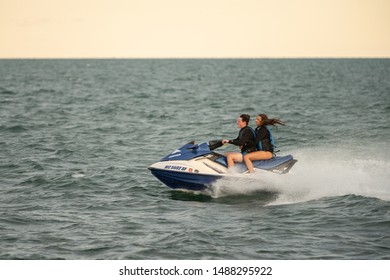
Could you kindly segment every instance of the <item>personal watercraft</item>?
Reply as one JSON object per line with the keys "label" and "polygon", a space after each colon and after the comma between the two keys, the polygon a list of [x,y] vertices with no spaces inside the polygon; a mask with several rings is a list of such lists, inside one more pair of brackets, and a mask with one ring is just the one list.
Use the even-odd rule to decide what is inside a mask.
{"label": "personal watercraft", "polygon": [[[227,167],[227,161],[224,155],[214,152],[215,149],[222,146],[222,140],[214,140],[197,144],[193,141],[184,145],[163,158],[149,167],[149,169],[154,176],[167,186],[174,189],[181,189],[195,191],[200,191],[209,187],[218,180],[225,178],[239,177],[242,176],[249,177],[252,175],[243,175],[248,172],[245,163],[235,163],[235,174],[231,174]],[[284,174],[289,172],[289,171],[297,161],[290,155],[284,156],[275,156],[269,160],[253,161],[255,171],[260,170],[267,171],[279,174]]]}

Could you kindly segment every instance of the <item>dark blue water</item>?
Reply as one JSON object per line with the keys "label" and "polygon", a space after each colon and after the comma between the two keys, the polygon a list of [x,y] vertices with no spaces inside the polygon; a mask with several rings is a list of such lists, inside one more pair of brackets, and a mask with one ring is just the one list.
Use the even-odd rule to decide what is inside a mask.
{"label": "dark blue water", "polygon": [[[259,60],[0,60],[0,259],[390,259],[390,146],[390,60],[314,60]],[[151,175],[147,167],[186,142],[237,137],[235,120],[242,112],[254,116],[260,112],[283,119],[288,125],[274,129],[276,144],[283,154],[292,154],[299,160],[289,174],[277,178],[265,176],[260,178],[270,191],[263,192],[258,184],[218,183],[211,195],[171,191]],[[228,145],[221,152],[235,149]]]}

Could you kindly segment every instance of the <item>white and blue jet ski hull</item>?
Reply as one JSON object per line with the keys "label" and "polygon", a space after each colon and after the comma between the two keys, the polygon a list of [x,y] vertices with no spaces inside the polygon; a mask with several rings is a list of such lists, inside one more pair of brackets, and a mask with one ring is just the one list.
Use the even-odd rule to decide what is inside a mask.
{"label": "white and blue jet ski hull", "polygon": [[[230,178],[236,175],[228,173],[226,157],[220,154],[211,151],[220,145],[215,146],[212,141],[195,145],[194,142],[188,143],[149,167],[152,174],[163,183],[169,187],[175,189],[182,189],[196,191],[204,190],[209,187],[217,181],[223,178]],[[281,174],[287,173],[296,162],[290,154],[286,156],[276,156],[269,160],[253,162],[255,170],[259,169]],[[236,176],[240,176],[248,170],[244,163],[237,163],[235,169],[237,173]]]}
{"label": "white and blue jet ski hull", "polygon": [[154,176],[167,186],[173,189],[180,189],[196,191],[200,191],[205,189],[210,186],[218,180],[224,176],[218,175],[200,174],[192,173],[188,173],[176,171],[168,171],[155,168],[149,168]]}

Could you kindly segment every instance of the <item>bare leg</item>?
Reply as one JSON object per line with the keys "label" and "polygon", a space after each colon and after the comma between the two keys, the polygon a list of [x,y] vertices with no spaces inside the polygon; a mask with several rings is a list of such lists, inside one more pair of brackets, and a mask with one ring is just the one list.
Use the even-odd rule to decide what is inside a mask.
{"label": "bare leg", "polygon": [[270,159],[272,158],[272,154],[271,152],[263,151],[257,151],[245,155],[244,158],[245,163],[248,169],[249,173],[253,173],[254,171],[252,160],[265,160]]}
{"label": "bare leg", "polygon": [[233,168],[235,162],[241,162],[243,161],[243,157],[241,153],[233,152],[226,154],[227,158],[228,168]]}

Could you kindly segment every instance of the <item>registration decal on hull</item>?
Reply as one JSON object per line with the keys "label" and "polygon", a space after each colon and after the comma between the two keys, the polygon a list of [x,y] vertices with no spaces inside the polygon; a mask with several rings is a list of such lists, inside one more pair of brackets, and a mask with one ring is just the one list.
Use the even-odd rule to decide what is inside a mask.
{"label": "registration decal on hull", "polygon": [[180,166],[174,165],[167,165],[163,168],[166,169],[173,170],[182,171],[186,171],[187,169],[187,167]]}

